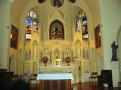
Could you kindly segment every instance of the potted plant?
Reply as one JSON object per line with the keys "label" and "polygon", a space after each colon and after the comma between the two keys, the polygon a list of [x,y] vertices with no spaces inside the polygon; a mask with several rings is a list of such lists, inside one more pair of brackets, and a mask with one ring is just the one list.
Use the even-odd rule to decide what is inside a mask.
{"label": "potted plant", "polygon": [[46,66],[48,61],[48,57],[46,56],[45,55],[42,59],[42,61],[45,65]]}

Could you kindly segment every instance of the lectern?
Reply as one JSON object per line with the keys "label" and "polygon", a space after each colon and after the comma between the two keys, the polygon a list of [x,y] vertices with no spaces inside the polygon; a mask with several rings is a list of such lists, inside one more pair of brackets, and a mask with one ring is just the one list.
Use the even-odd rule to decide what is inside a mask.
{"label": "lectern", "polygon": [[39,85],[39,90],[71,90],[71,80],[73,80],[73,76],[72,73],[51,73],[47,74],[38,74],[37,76],[37,80],[40,80]]}

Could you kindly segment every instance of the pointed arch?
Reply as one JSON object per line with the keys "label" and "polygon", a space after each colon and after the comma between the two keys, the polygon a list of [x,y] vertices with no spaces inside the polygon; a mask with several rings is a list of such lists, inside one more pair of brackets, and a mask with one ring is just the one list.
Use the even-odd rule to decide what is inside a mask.
{"label": "pointed arch", "polygon": [[89,50],[87,50],[86,53],[86,59],[89,59],[90,57]]}
{"label": "pointed arch", "polygon": [[51,18],[55,16],[56,14],[57,16],[60,15],[58,16],[64,19],[64,13],[60,10],[55,10],[57,11],[53,11],[49,16],[49,18]]}
{"label": "pointed arch", "polygon": [[83,58],[85,58],[85,49],[83,47]]}
{"label": "pointed arch", "polygon": [[56,48],[54,52],[54,58],[58,58],[56,57],[60,58],[60,52],[58,48]]}
{"label": "pointed arch", "polygon": [[34,40],[32,45],[34,46],[38,46],[38,44],[37,40]]}
{"label": "pointed arch", "polygon": [[44,56],[50,57],[49,56],[49,52],[48,48],[44,48]]}
{"label": "pointed arch", "polygon": [[79,47],[81,46],[81,41],[79,40],[76,41],[76,46],[80,46]]}
{"label": "pointed arch", "polygon": [[82,31],[82,39],[84,40],[88,40],[88,22],[87,24],[88,20],[86,14],[81,8],[80,11],[78,13],[76,22],[76,26],[77,32],[81,33]]}

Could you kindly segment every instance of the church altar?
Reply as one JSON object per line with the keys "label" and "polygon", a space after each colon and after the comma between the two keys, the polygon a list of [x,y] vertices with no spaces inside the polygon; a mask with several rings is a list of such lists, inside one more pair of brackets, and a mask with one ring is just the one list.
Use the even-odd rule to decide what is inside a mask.
{"label": "church altar", "polygon": [[[87,79],[89,78],[85,77],[85,71],[89,71],[90,67],[90,63],[89,60],[83,60],[85,59],[77,60],[79,59],[74,59],[73,62],[70,63],[70,67],[69,65],[68,67],[66,62],[61,62],[63,63],[58,65],[57,63],[56,65],[56,60],[54,60],[53,61],[55,61],[55,63],[54,65],[52,61],[50,62],[50,60],[47,64],[47,67],[46,65],[45,67],[43,62],[39,62],[39,60],[34,60],[26,61],[25,64],[25,72],[29,72],[34,74],[38,74],[51,73],[72,73],[74,78],[74,80],[72,80],[72,84],[73,83],[85,82],[89,80]],[[92,64],[95,68],[96,63],[94,62]],[[61,60],[57,60],[59,63],[60,61]]]}
{"label": "church altar", "polygon": [[38,73],[44,73],[42,74],[47,73],[72,73],[74,78],[74,80],[72,80],[72,83],[78,82],[79,81],[78,78],[79,77],[78,74],[76,67],[77,66],[46,66],[48,67],[43,66],[39,66],[38,69]]}
{"label": "church altar", "polygon": [[73,78],[73,77],[72,73],[47,73],[43,74],[38,74],[37,76],[37,80],[39,80],[39,90],[70,90],[71,88],[71,81]]}

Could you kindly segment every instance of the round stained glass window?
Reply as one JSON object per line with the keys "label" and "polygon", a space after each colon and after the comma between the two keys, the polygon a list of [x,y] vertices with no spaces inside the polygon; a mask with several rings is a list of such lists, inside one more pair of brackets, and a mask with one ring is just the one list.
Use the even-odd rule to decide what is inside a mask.
{"label": "round stained glass window", "polygon": [[64,1],[65,0],[50,0],[51,4],[55,7],[61,7],[63,5]]}

